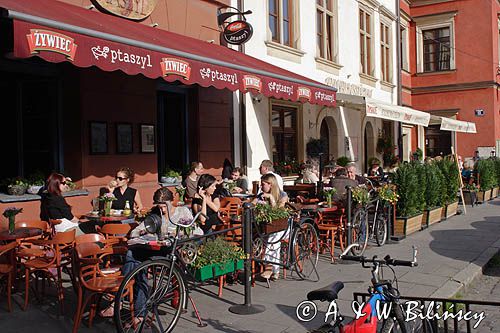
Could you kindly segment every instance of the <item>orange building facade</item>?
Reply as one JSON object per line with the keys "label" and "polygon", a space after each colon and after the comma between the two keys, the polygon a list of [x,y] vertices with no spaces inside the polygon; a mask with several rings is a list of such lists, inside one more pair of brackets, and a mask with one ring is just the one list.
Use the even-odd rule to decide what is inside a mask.
{"label": "orange building facade", "polygon": [[[433,156],[450,153],[450,146],[456,147],[457,153],[466,158],[472,158],[477,150],[484,158],[498,151],[500,143],[500,94],[499,90],[500,76],[499,40],[500,32],[500,4],[496,1],[486,1],[464,0],[460,1],[444,0],[400,0],[401,19],[402,77],[402,103],[413,108],[431,113],[433,115],[476,123],[477,134],[440,131],[439,124],[431,121],[431,125],[424,130],[426,155]],[[415,150],[419,143],[416,138],[412,145]]]}

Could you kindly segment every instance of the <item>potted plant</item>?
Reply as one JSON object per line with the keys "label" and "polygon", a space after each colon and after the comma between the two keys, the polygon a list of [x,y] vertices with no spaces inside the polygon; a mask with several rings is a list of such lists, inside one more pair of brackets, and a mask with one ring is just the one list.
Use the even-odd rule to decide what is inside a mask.
{"label": "potted plant", "polygon": [[8,226],[9,234],[14,234],[15,230],[15,216],[20,213],[21,213],[23,209],[21,208],[9,207],[8,209],[7,207],[3,213],[4,218],[5,217],[8,218]]}
{"label": "potted plant", "polygon": [[348,163],[352,162],[351,161],[348,157],[344,156],[340,156],[336,161],[336,164],[342,167],[346,167]]}
{"label": "potted plant", "polygon": [[443,185],[444,179],[442,174],[439,168],[433,163],[429,164],[425,164],[424,169],[424,182],[426,183],[425,190],[424,194],[425,202],[424,214],[422,222],[422,227],[425,228],[433,224],[441,221],[442,213],[442,197],[441,193]]}
{"label": "potted plant", "polygon": [[358,206],[364,206],[368,204],[370,200],[370,197],[367,189],[363,187],[354,187],[352,190],[352,199],[354,203]]}
{"label": "potted plant", "polygon": [[498,157],[494,159],[495,172],[495,176],[496,184],[493,191],[492,192],[492,198],[494,198],[498,197],[500,190],[500,157],[499,159]]}
{"label": "potted plant", "polygon": [[161,178],[161,182],[163,183],[174,184],[181,180],[181,173],[167,167],[164,174]]}
{"label": "potted plant", "polygon": [[99,197],[100,202],[101,201],[104,202],[104,216],[111,216],[111,211],[112,201],[117,200],[113,193],[106,193]]}
{"label": "potted plant", "polygon": [[214,240],[209,240],[199,248],[196,260],[190,265],[194,270],[194,276],[199,281],[203,281],[230,273],[243,268],[243,259],[245,259],[245,255],[243,251],[240,247],[233,245],[222,238],[220,236]]}
{"label": "potted plant", "polygon": [[182,186],[184,185],[178,185],[180,186],[176,186],[175,191],[176,189],[176,193],[179,195],[179,200],[178,205],[183,205],[184,203],[184,199],[186,191],[186,187]]}
{"label": "potted plant", "polygon": [[337,192],[337,189],[332,187],[324,187],[322,192],[324,197],[326,201],[327,206],[330,207],[332,206],[332,202],[333,194],[334,196]]}
{"label": "potted plant", "polygon": [[33,194],[37,194],[44,185],[45,184],[44,177],[43,173],[39,171],[36,172],[27,177],[27,180],[29,185],[27,191],[28,193]]}
{"label": "potted plant", "polygon": [[422,219],[422,213],[420,210],[420,204],[418,196],[418,191],[419,181],[414,163],[410,163],[404,164],[393,174],[393,182],[396,186],[399,199],[397,203],[396,210],[397,215],[394,225],[394,235],[405,237],[408,235],[421,229]]}
{"label": "potted plant", "polygon": [[255,208],[255,220],[261,229],[261,233],[268,234],[288,229],[288,219],[290,215],[289,211],[285,208],[273,207],[267,204],[257,204]]}
{"label": "potted plant", "polygon": [[476,184],[472,183],[473,184],[468,184],[464,186],[463,191],[464,200],[464,204],[475,206],[473,205],[477,203],[477,193],[479,192],[479,188]]}
{"label": "potted plant", "polygon": [[442,219],[445,220],[451,216],[456,215],[458,207],[458,200],[457,193],[459,189],[460,180],[459,175],[458,169],[456,163],[453,159],[446,158],[439,161],[435,162],[439,168],[445,180],[443,184],[442,191],[442,207],[443,205]]}
{"label": "potted plant", "polygon": [[491,199],[492,197],[492,189],[496,184],[496,176],[495,163],[493,159],[484,159],[478,161],[475,166],[475,170],[478,177],[479,186],[480,190],[478,193],[478,201],[482,203]]}
{"label": "potted plant", "polygon": [[8,194],[13,195],[20,196],[25,194],[27,189],[29,185],[27,180],[23,178],[19,177],[16,178],[7,180],[8,183],[7,188]]}

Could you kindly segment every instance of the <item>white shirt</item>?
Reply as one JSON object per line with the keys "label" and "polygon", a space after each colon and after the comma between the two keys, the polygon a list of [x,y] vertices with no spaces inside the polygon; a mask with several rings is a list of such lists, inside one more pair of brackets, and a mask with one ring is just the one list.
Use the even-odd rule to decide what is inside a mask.
{"label": "white shirt", "polygon": [[283,186],[284,186],[282,177],[279,175],[271,171],[269,171],[268,174],[273,174],[277,180],[277,181],[280,191],[283,191]]}

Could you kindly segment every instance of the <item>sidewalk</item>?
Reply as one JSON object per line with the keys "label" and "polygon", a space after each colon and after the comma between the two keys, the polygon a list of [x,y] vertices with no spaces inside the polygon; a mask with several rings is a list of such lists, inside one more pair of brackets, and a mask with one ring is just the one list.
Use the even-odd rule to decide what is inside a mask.
{"label": "sidewalk", "polygon": [[[397,267],[396,272],[399,282],[399,289],[402,295],[432,297],[451,297],[476,277],[491,257],[500,250],[500,200],[498,199],[473,208],[467,206],[467,215],[459,215],[432,226],[425,230],[412,235],[396,244],[389,244],[379,248],[373,245],[367,249],[365,256],[390,254],[393,258],[411,260],[412,244],[418,247],[418,268]],[[182,316],[174,332],[305,332],[308,328],[321,326],[328,305],[318,303],[318,316],[312,321],[307,323],[299,322],[296,318],[295,312],[297,304],[304,300],[308,291],[323,287],[336,280],[342,280],[346,286],[341,292],[338,304],[344,316],[352,316],[351,303],[353,291],[366,292],[370,279],[370,271],[361,267],[359,263],[330,264],[329,258],[321,256],[318,268],[321,280],[316,283],[291,279],[272,282],[269,290],[264,282],[258,282],[252,290],[252,302],[266,307],[266,311],[256,315],[242,316],[229,313],[228,308],[232,305],[243,303],[243,286],[238,284],[224,289],[222,298],[218,299],[216,286],[204,286],[192,294],[202,318],[209,326],[198,329],[192,308],[188,306],[188,312]],[[66,300],[67,316],[57,318],[58,307],[53,298],[46,299],[42,306],[32,300],[28,311],[24,312],[19,308],[24,292],[14,297],[13,313],[7,313],[2,299],[0,314],[1,331],[21,333],[26,332],[46,333],[69,332],[71,328],[75,299]],[[92,330],[83,323],[79,332],[114,332],[114,326],[108,321],[97,319]],[[386,269],[386,277],[392,278],[392,273]],[[71,289],[67,289],[66,295],[72,295]]]}

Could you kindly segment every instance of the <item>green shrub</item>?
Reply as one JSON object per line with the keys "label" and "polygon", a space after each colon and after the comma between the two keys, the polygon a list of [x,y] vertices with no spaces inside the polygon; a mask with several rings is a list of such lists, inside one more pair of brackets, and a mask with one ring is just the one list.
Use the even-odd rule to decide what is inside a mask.
{"label": "green shrub", "polygon": [[495,161],[492,159],[482,159],[477,162],[475,166],[475,170],[479,177],[479,185],[482,190],[488,190],[494,187],[497,183],[496,178],[496,170]]}
{"label": "green shrub", "polygon": [[496,157],[494,161],[496,174],[496,185],[499,186],[500,184],[500,158]]}
{"label": "green shrub", "polygon": [[198,255],[195,261],[193,262],[192,267],[196,268],[200,268],[212,264],[222,264],[226,262],[231,260],[235,260],[244,259],[245,255],[242,249],[225,241],[222,237],[219,237],[214,240],[209,240],[203,245],[202,245],[198,251]]}
{"label": "green shrub", "polygon": [[336,161],[336,164],[342,167],[346,167],[348,163],[350,163],[351,162],[349,158],[345,156],[343,156],[339,157]]}
{"label": "green shrub", "polygon": [[418,185],[416,189],[416,204],[417,210],[421,212],[427,207],[426,200],[426,193],[428,185],[426,178],[426,171],[425,166],[417,161],[410,163],[412,166],[417,177]]}
{"label": "green shrub", "polygon": [[460,180],[458,170],[456,163],[453,159],[446,158],[436,162],[437,165],[441,171],[445,180],[443,188],[443,205],[451,203],[457,201],[457,193],[459,189],[460,185]]}
{"label": "green shrub", "polygon": [[429,209],[442,205],[442,198],[443,178],[442,174],[439,168],[433,163],[425,165],[425,181],[427,184],[425,191],[425,196],[426,208]]}
{"label": "green shrub", "polygon": [[318,153],[328,154],[328,153],[327,149],[328,145],[326,138],[320,138],[318,139],[310,138],[306,145],[306,151],[308,156],[312,157],[316,157],[320,154]]}
{"label": "green shrub", "polygon": [[418,192],[419,181],[418,181],[414,166],[410,164],[402,164],[393,175],[393,182],[396,186],[399,199],[397,203],[397,215],[403,217],[408,216],[412,216],[419,213],[417,192]]}

